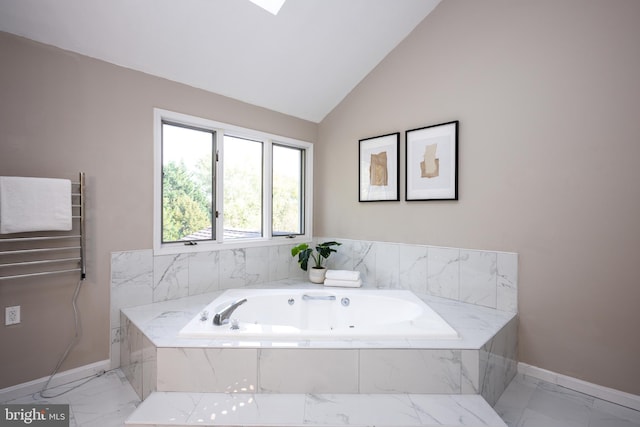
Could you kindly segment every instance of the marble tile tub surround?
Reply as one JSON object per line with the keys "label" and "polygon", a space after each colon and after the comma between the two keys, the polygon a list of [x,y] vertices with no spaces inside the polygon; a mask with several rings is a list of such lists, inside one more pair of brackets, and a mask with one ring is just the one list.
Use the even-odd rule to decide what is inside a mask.
{"label": "marble tile tub surround", "polygon": [[[361,271],[365,287],[409,289],[419,294],[427,294],[516,313],[517,299],[518,254],[514,253],[463,249],[432,246],[319,237],[313,241],[337,240],[343,245],[328,259],[329,268]],[[111,258],[111,364],[113,368],[120,366],[120,344],[123,337],[120,322],[120,309],[220,290],[261,284],[279,280],[304,278],[304,273],[290,254],[291,245],[282,245],[184,254],[154,256],[152,250],[113,252]]]}
{"label": "marble tile tub surround", "polygon": [[329,259],[330,268],[360,271],[365,287],[410,289],[416,293],[436,296],[515,313],[517,310],[518,253],[489,251],[412,244],[392,243],[332,238],[317,238],[317,241],[336,240],[342,243],[338,252]]}
{"label": "marble tile tub surround", "polygon": [[123,331],[120,321],[120,310],[124,308],[138,306],[221,290],[259,284],[289,278],[302,278],[304,272],[299,268],[290,254],[291,245],[284,246],[256,247],[249,248],[185,254],[154,256],[152,249],[116,252],[111,253],[111,292],[110,315],[111,345],[110,359],[112,368],[120,367],[120,344],[123,339]]}
{"label": "marble tile tub surround", "polygon": [[[517,318],[515,314],[422,294],[423,299],[460,333],[460,340],[424,340],[364,341],[360,340],[280,342],[276,341],[256,342],[183,338],[178,336],[179,330],[209,302],[223,291],[123,309],[122,313],[126,339],[122,347],[122,369],[143,399],[151,391],[294,393],[419,393],[480,394],[491,404],[500,395],[515,373]],[[323,288],[301,280],[286,280],[257,286],[262,287]]]}

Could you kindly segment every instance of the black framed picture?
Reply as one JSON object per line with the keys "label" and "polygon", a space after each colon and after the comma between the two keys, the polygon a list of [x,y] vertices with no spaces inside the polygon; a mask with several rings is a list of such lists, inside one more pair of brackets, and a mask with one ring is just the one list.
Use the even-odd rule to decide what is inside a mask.
{"label": "black framed picture", "polygon": [[359,202],[384,201],[399,201],[399,148],[400,132],[359,140]]}
{"label": "black framed picture", "polygon": [[405,155],[406,159],[405,178],[406,183],[405,200],[410,201],[443,200],[458,200],[458,136],[459,120],[410,130],[405,132],[406,142],[406,148]]}

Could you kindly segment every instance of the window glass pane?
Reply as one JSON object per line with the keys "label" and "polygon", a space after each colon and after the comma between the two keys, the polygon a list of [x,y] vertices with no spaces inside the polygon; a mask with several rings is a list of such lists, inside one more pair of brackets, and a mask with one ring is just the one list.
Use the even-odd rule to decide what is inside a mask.
{"label": "window glass pane", "polygon": [[212,220],[213,202],[215,198],[213,194],[213,172],[214,132],[209,130],[197,129],[185,127],[168,123],[162,123],[162,242],[201,240],[210,240],[216,238]]}
{"label": "window glass pane", "polygon": [[272,227],[274,236],[281,235],[304,234],[303,207],[303,167],[304,153],[302,149],[273,144],[273,200]]}
{"label": "window glass pane", "polygon": [[263,142],[224,135],[223,183],[223,217],[224,239],[254,238],[262,236],[263,159]]}

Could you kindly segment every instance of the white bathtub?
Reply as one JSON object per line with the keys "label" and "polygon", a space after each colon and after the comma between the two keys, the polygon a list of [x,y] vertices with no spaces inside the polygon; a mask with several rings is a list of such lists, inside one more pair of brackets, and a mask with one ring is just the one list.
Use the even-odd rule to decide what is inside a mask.
{"label": "white bathtub", "polygon": [[[400,290],[335,289],[327,290],[293,289],[234,289],[226,291],[207,306],[180,331],[180,337],[218,339],[268,339],[295,340],[318,339],[458,339],[458,333],[430,307],[410,291]],[[229,319],[229,323],[218,326],[213,324],[214,315],[232,304],[243,299],[247,300],[235,309]]]}

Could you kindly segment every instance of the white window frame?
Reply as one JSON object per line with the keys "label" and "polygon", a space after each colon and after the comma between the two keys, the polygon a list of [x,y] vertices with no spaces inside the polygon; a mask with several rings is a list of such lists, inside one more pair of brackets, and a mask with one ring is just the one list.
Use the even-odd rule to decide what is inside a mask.
{"label": "white window frame", "polygon": [[[312,237],[313,185],[313,144],[308,142],[184,114],[158,108],[154,108],[154,191],[153,246],[155,255],[199,252],[260,246],[294,244],[311,241]],[[186,245],[182,242],[162,243],[162,122],[167,122],[215,131],[216,144],[219,160],[215,163],[216,186],[216,209],[220,214],[214,221],[216,240],[206,241],[198,241],[196,245]],[[223,141],[225,135],[263,141],[263,236],[259,238],[246,238],[224,241],[224,214],[223,195],[224,181],[222,171],[222,163],[224,146]],[[289,146],[305,150],[304,179],[304,233],[299,235],[285,236],[272,236],[272,144]]]}

